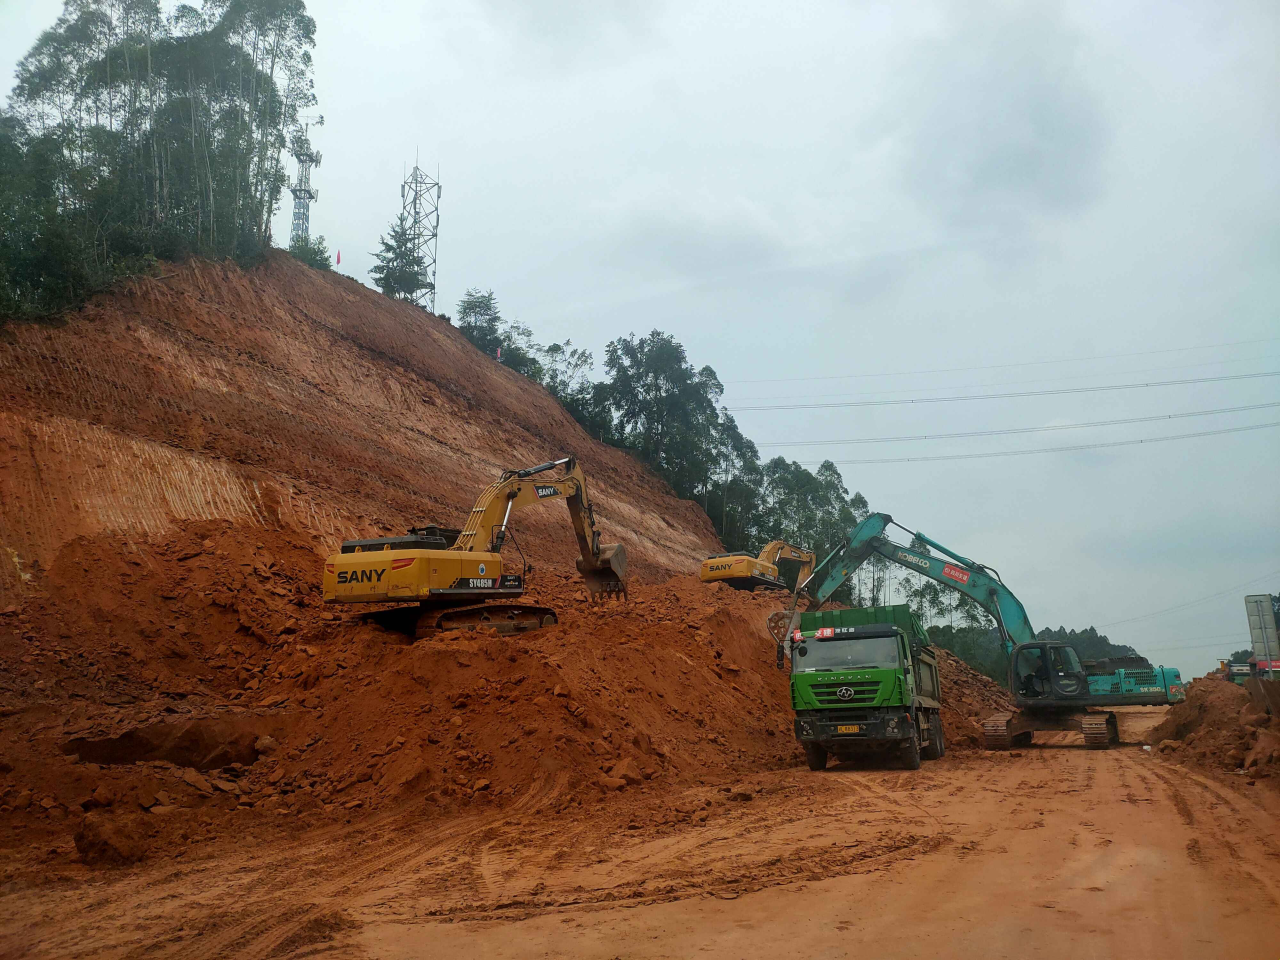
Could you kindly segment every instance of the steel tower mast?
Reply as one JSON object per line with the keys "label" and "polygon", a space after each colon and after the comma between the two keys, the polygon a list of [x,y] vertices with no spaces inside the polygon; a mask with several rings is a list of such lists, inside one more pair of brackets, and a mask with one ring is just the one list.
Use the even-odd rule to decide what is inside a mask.
{"label": "steel tower mast", "polygon": [[406,217],[414,250],[424,261],[424,276],[429,285],[414,295],[413,302],[435,314],[436,296],[436,253],[439,218],[439,202],[441,191],[438,175],[434,180],[420,168],[415,161],[415,165],[402,184],[402,210]]}

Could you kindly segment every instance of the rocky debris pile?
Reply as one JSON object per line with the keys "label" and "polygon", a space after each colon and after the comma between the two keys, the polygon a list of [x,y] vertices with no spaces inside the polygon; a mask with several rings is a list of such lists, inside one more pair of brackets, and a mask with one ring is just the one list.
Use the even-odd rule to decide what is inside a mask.
{"label": "rocky debris pile", "polygon": [[1214,678],[1198,678],[1187,687],[1187,699],[1171,708],[1163,721],[1150,732],[1146,741],[1161,755],[1176,762],[1226,771],[1239,771],[1257,780],[1266,780],[1280,788],[1280,719],[1256,705],[1244,687]]}
{"label": "rocky debris pile", "polygon": [[[13,690],[14,710],[1,722],[9,736],[0,777],[0,834],[30,841],[73,830],[86,862],[129,863],[155,848],[181,855],[190,846],[231,834],[259,833],[411,803],[427,817],[478,805],[501,805],[533,793],[557,811],[605,801],[614,795],[690,780],[711,770],[793,763],[785,676],[772,668],[773,652],[761,625],[778,600],[704,585],[686,576],[658,586],[635,585],[630,603],[590,605],[576,577],[543,573],[533,592],[561,612],[559,625],[507,638],[489,631],[440,633],[416,642],[350,610],[321,610],[309,602],[313,594],[290,589],[304,580],[291,563],[275,563],[269,580],[297,598],[297,632],[254,631],[251,581],[221,584],[199,578],[194,567],[161,608],[225,597],[203,617],[190,615],[188,632],[122,639],[137,617],[148,618],[150,593],[138,589],[130,625],[104,617],[105,629],[79,637],[82,657],[31,657],[25,691]],[[40,650],[62,632],[55,602],[30,602],[22,609]],[[140,816],[147,830],[123,829],[128,843],[114,844],[110,823],[135,824]],[[102,656],[103,681],[78,673],[78,664]],[[33,650],[33,642],[10,634],[0,649]],[[208,553],[236,556],[230,532]],[[32,693],[31,676],[49,678],[45,690]],[[150,565],[162,573],[177,557]],[[209,577],[225,566],[209,562]],[[236,613],[233,627],[220,611]]]}
{"label": "rocky debris pile", "polygon": [[1008,692],[986,676],[975,670],[953,653],[938,647],[933,647],[939,666],[944,734],[948,749],[981,749],[984,742],[979,722],[995,713],[1016,709]]}
{"label": "rocky debris pile", "polygon": [[[200,529],[198,542],[150,564],[160,574],[188,561],[157,601],[142,586],[130,591],[133,622],[169,613],[189,628],[129,639],[122,619],[79,641],[86,654],[103,656],[103,681],[75,673],[86,657],[42,658],[23,667],[52,682],[38,698],[18,697],[21,707],[5,724],[14,745],[0,770],[0,815],[9,818],[15,838],[74,830],[82,857],[97,863],[129,863],[154,848],[174,852],[233,833],[277,833],[282,825],[342,819],[409,803],[428,817],[528,797],[559,812],[610,801],[620,794],[684,788],[711,773],[737,780],[746,772],[802,763],[792,732],[786,673],[777,671],[763,621],[780,604],[776,594],[751,595],[681,576],[656,586],[635,585],[630,603],[590,605],[577,577],[549,572],[538,577],[534,596],[561,611],[558,625],[509,638],[487,631],[445,631],[416,642],[351,610],[322,609],[305,585],[307,554],[276,544],[239,545],[234,532]],[[1006,692],[947,651],[938,649],[946,737],[952,749],[981,748],[980,719],[1012,706]],[[52,604],[25,606],[40,651],[60,631]],[[298,624],[292,632],[261,629],[280,598],[261,585],[281,588]],[[115,844],[110,824],[119,819],[125,840]]]}

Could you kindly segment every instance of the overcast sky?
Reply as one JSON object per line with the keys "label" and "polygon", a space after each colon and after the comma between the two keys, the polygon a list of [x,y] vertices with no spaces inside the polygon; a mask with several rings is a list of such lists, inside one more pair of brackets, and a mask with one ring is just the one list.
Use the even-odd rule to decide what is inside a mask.
{"label": "overcast sky", "polygon": [[[320,166],[311,229],[343,254],[340,270],[365,282],[378,237],[398,211],[405,164],[440,170],[439,309],[448,313],[467,287],[493,288],[506,315],[530,324],[541,341],[569,339],[601,356],[609,338],[659,327],[684,343],[694,364],[715,367],[734,406],[1028,391],[1280,371],[1280,8],[1274,3],[696,3],[488,0],[359,4],[314,0]],[[1242,596],[1280,590],[1280,427],[1155,444],[961,461],[840,465],[849,486],[904,524],[996,568],[1023,600],[1035,626],[1100,627],[1114,639],[1196,676],[1248,641]],[[1164,415],[1280,401],[1280,377],[1127,390],[964,402],[737,412],[738,421],[763,451],[812,463],[1037,449],[1181,434],[1280,421],[1280,407],[1193,418],[1009,436],[788,448],[771,444],[1006,429]],[[50,0],[0,0],[0,58],[12,65],[61,8]],[[289,210],[277,217],[278,242],[287,242]]]}

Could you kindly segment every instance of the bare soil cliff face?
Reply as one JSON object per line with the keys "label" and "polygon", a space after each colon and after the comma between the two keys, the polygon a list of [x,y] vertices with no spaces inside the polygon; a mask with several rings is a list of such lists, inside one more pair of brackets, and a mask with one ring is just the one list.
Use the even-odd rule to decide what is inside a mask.
{"label": "bare soil cliff face", "polygon": [[[280,254],[253,271],[203,261],[172,268],[165,278],[136,280],[71,316],[63,327],[10,326],[0,348],[0,603],[13,602],[25,577],[40,578],[72,539],[101,537],[142,544],[161,542],[186,521],[225,520],[245,529],[287,530],[323,554],[343,538],[401,531],[412,523],[458,524],[480,491],[504,468],[530,465],[570,452],[582,460],[607,540],[624,543],[641,581],[692,571],[718,540],[702,511],[676,497],[628,455],[594,442],[543,389],[479,353],[450,325],[412,306],[391,301],[345,277],[313,271]],[[560,503],[519,516],[522,544],[540,566],[571,571],[576,549]]]}
{"label": "bare soil cliff face", "polygon": [[[0,344],[0,876],[38,875],[43,861],[121,864],[185,853],[219,839],[270,838],[385,810],[413,809],[424,819],[516,803],[572,819],[611,803],[621,812],[646,793],[803,762],[791,735],[787,676],[777,670],[763,623],[781,600],[700,584],[696,565],[719,545],[706,517],[624,454],[592,441],[542,389],[478,353],[448,324],[341,277],[317,273],[279,255],[254,270],[196,262],[126,285],[55,327],[11,326]],[[530,594],[560,610],[559,625],[511,639],[488,632],[447,633],[417,642],[319,602],[319,562],[344,538],[392,533],[428,520],[456,525],[498,471],[572,452],[582,459],[606,539],[627,545],[632,583],[631,602],[591,607],[573,566],[577,548],[562,503],[533,507],[516,518],[519,541],[536,567]],[[1000,700],[992,685],[946,656],[941,658],[948,734],[956,748],[975,742],[973,719]],[[674,805],[672,822],[700,814]]]}

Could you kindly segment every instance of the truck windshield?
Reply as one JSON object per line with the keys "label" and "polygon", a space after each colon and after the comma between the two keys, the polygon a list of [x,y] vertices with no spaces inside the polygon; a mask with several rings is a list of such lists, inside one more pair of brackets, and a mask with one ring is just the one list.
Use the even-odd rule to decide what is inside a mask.
{"label": "truck windshield", "polygon": [[805,640],[794,647],[792,660],[793,671],[798,673],[861,668],[896,668],[899,664],[899,646],[897,637],[864,637],[835,640]]}

